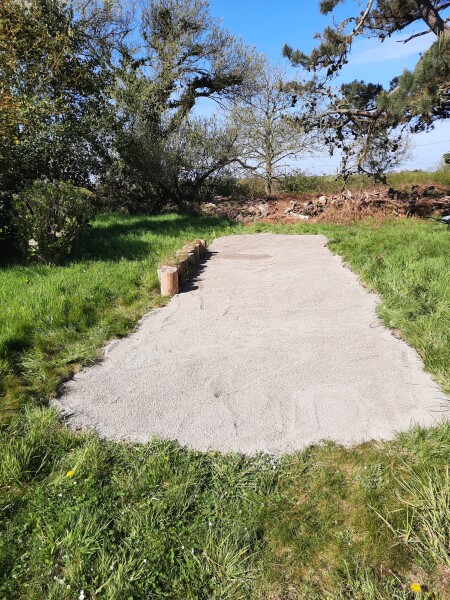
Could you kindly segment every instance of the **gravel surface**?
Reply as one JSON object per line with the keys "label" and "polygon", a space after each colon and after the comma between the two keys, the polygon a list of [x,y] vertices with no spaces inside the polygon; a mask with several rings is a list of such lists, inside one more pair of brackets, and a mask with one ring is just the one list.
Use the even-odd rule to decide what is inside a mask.
{"label": "gravel surface", "polygon": [[188,290],[174,297],[167,305],[144,316],[135,333],[107,345],[103,362],[82,371],[66,384],[56,403],[72,428],[94,427],[102,437],[144,442],[155,436],[179,440],[181,444],[201,450],[284,453],[328,438],[348,445],[372,439],[387,439],[415,424],[432,425],[447,417],[449,399],[424,370],[417,353],[382,325],[375,314],[378,297],[366,291],[348,268],[326,248],[326,237],[258,234],[233,236],[217,239],[210,247],[211,254]]}

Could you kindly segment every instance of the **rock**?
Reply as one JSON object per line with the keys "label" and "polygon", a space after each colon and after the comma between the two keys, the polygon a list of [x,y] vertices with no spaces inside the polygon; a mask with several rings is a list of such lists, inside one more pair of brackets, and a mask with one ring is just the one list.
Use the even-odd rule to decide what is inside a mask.
{"label": "rock", "polygon": [[261,204],[259,204],[258,207],[262,216],[266,216],[267,214],[268,209],[267,205]]}
{"label": "rock", "polygon": [[322,196],[319,197],[317,201],[321,204],[326,204],[327,202],[327,197],[322,195]]}
{"label": "rock", "polygon": [[260,212],[260,209],[255,206],[250,206],[246,209],[246,213],[247,212],[254,215],[258,214],[259,216]]}

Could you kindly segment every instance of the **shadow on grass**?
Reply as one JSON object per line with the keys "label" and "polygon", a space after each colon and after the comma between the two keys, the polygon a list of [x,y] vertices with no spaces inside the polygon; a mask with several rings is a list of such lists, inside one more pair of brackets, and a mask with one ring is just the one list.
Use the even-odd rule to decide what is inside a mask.
{"label": "shadow on grass", "polygon": [[[85,238],[83,245],[83,251],[78,255],[78,260],[110,260],[115,261],[123,259],[132,260],[144,259],[161,246],[161,238],[179,238],[184,235],[187,242],[197,235],[199,230],[206,230],[224,226],[224,220],[213,217],[198,215],[175,215],[119,217],[115,215],[110,215],[99,219]],[[145,234],[149,234],[147,240]]]}
{"label": "shadow on grass", "polygon": [[[68,263],[76,263],[88,260],[99,261],[141,260],[152,254],[156,249],[161,248],[161,238],[180,238],[184,234],[187,241],[196,236],[199,230],[206,230],[224,226],[225,220],[214,217],[197,214],[187,215],[169,215],[149,216],[145,215],[127,216],[112,214],[100,216],[84,236],[79,251],[69,259]],[[7,268],[27,264],[20,254],[10,247],[7,251],[0,252],[0,268]]]}

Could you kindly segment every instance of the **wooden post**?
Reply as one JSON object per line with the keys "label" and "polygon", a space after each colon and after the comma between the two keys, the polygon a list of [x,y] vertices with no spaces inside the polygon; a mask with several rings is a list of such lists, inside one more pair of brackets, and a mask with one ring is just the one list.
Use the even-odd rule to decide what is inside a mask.
{"label": "wooden post", "polygon": [[189,268],[189,261],[187,255],[186,257],[179,260],[178,267],[178,271],[180,276],[182,276],[188,272]]}
{"label": "wooden post", "polygon": [[199,256],[203,256],[206,252],[206,241],[201,239],[196,239],[194,242],[195,245],[198,246],[199,250]]}
{"label": "wooden post", "polygon": [[187,254],[188,254],[189,258],[190,261],[192,252],[194,256],[193,262],[195,263],[198,262],[200,254],[195,242],[193,243],[187,244],[183,247],[182,251]]}
{"label": "wooden post", "polygon": [[158,276],[160,283],[162,296],[173,296],[179,292],[179,286],[178,271],[177,267],[162,265],[158,270]]}
{"label": "wooden post", "polygon": [[196,263],[197,262],[200,260],[201,250],[200,244],[199,242],[195,242],[193,245],[193,249],[195,254]]}

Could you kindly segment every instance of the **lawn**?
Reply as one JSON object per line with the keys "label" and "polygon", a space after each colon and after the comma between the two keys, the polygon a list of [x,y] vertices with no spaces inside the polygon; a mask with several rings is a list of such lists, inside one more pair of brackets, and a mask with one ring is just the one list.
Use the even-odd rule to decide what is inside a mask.
{"label": "lawn", "polygon": [[[168,441],[155,440],[143,446],[102,441],[93,434],[75,434],[64,427],[47,403],[61,380],[98,357],[98,350],[106,340],[129,332],[143,313],[162,302],[157,292],[156,265],[188,240],[242,232],[244,227],[209,218],[180,216],[132,217],[109,215],[97,220],[86,241],[84,254],[65,267],[28,266],[11,262],[0,269],[0,368],[3,422],[0,437],[0,598],[53,599],[224,598],[341,598],[374,599],[450,598],[450,428],[414,429],[387,443],[369,443],[349,450],[329,443],[277,460],[267,456],[252,457],[193,452]],[[244,230],[327,234],[332,250],[342,255],[367,285],[381,294],[380,316],[418,350],[431,374],[448,392],[450,388],[450,234],[434,222],[406,221],[360,224],[352,227],[302,224],[297,226],[256,225]],[[423,585],[419,596],[409,588],[412,582]]]}

